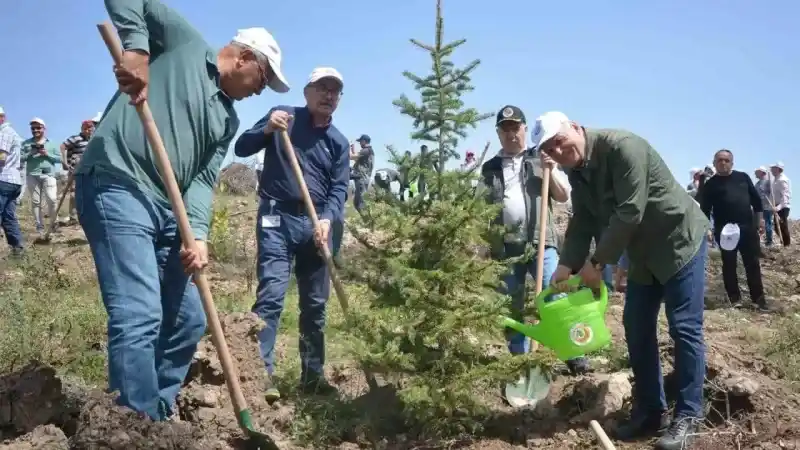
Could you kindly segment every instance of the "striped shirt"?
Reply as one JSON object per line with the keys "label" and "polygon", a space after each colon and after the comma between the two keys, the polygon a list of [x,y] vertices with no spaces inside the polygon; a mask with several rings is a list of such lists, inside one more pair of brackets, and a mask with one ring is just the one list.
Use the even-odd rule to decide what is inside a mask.
{"label": "striped shirt", "polygon": [[0,152],[6,153],[6,158],[4,166],[0,168],[0,181],[18,185],[22,185],[22,178],[20,173],[21,165],[21,145],[23,140],[10,125],[10,123],[0,124]]}
{"label": "striped shirt", "polygon": [[63,145],[66,151],[66,165],[74,169],[79,163],[89,141],[90,140],[86,138],[81,134],[78,134],[71,136],[64,141]]}

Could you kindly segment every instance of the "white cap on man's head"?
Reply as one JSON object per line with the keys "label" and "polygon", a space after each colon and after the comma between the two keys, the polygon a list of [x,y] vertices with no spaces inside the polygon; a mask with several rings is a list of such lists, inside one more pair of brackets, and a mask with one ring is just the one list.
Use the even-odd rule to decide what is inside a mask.
{"label": "white cap on man's head", "polygon": [[552,138],[562,130],[564,126],[570,122],[567,116],[563,113],[556,111],[550,111],[538,117],[535,122],[532,133],[532,141],[531,143],[534,148],[538,148],[543,143]]}
{"label": "white cap on man's head", "polygon": [[784,164],[780,161],[779,161],[769,166],[772,168],[777,168],[783,170],[784,168]]}
{"label": "white cap on man's head", "polygon": [[0,115],[4,115],[5,114],[4,110],[2,106],[0,106]]}
{"label": "white cap on man's head", "polygon": [[275,76],[267,85],[274,91],[280,93],[288,92],[290,88],[288,83],[281,70],[282,56],[281,50],[272,34],[262,27],[256,27],[239,30],[233,41],[248,47],[260,53],[266,57]]}
{"label": "white cap on man's head", "polygon": [[767,168],[764,166],[760,166],[755,169],[756,173],[757,172],[759,171],[766,174],[767,172]]}
{"label": "white cap on man's head", "polygon": [[311,84],[316,82],[325,78],[331,78],[336,80],[343,86],[343,78],[341,74],[335,68],[329,67],[316,67],[311,73],[308,80],[307,84]]}
{"label": "white cap on man's head", "polygon": [[35,123],[39,124],[44,127],[47,125],[45,123],[41,118],[35,117],[34,118],[30,120],[30,124],[34,124]]}
{"label": "white cap on man's head", "polygon": [[698,173],[703,171],[702,169],[695,167],[691,169],[690,170],[690,175],[693,176]]}

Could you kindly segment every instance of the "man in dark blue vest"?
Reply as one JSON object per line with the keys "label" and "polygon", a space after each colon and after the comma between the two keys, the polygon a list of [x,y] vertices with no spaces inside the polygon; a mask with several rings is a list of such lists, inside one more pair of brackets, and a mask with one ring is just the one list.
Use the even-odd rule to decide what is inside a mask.
{"label": "man in dark blue vest", "polygon": [[[274,349],[278,327],[293,261],[298,288],[300,309],[299,326],[300,330],[301,386],[304,392],[326,394],[335,390],[323,377],[325,309],[330,292],[330,281],[328,269],[318,249],[320,245],[331,245],[331,223],[341,219],[350,175],[348,140],[332,123],[332,115],[338,105],[343,86],[342,76],[335,69],[323,67],[313,71],[304,90],[306,107],[278,106],[237,139],[234,153],[240,157],[248,157],[264,149],[264,167],[259,186],[260,205],[257,226],[258,255],[257,260],[258,281],[257,298],[252,310],[266,322],[266,328],[260,332],[261,353],[270,376],[274,369]],[[288,131],[313,202],[320,219],[320,226],[315,231],[307,214],[300,190],[280,139],[282,130]],[[264,394],[269,402],[276,400],[281,395],[269,381]]]}

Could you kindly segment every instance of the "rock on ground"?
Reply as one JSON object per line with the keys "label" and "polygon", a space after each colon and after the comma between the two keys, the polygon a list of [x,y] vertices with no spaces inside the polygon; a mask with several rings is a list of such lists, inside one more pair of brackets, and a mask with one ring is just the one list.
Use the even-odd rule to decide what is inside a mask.
{"label": "rock on ground", "polygon": [[65,450],[69,449],[68,440],[63,431],[54,425],[44,425],[36,428],[32,431],[13,441],[8,443],[0,444],[0,450]]}

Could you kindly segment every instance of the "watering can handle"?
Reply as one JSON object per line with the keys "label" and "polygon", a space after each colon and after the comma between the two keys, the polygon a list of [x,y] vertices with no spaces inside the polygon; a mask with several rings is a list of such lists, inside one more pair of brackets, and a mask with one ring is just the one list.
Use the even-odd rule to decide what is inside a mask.
{"label": "watering can handle", "polygon": [[[541,310],[546,303],[545,300],[547,296],[560,293],[552,286],[549,286],[536,297],[535,302],[537,309]],[[599,298],[602,303],[602,308],[604,312],[607,309],[608,295],[607,287],[605,282],[600,282],[600,293]],[[582,280],[580,276],[574,275],[564,282],[569,288],[580,288],[582,285]]]}

